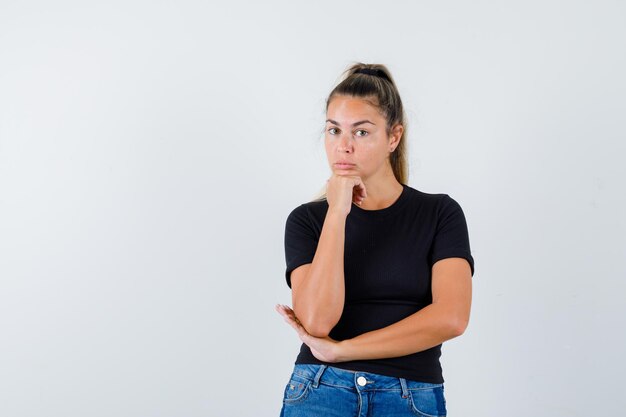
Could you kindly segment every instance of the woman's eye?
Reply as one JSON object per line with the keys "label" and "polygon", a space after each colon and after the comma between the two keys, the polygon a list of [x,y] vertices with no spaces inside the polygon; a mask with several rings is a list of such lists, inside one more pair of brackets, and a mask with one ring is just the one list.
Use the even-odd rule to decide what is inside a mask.
{"label": "woman's eye", "polygon": [[[365,136],[369,133],[367,131],[363,130],[357,130],[356,133],[357,136]],[[363,132],[363,134],[359,134],[359,132]]]}
{"label": "woman's eye", "polygon": [[337,130],[336,128],[332,127],[328,129],[328,132],[334,135],[336,130]]}

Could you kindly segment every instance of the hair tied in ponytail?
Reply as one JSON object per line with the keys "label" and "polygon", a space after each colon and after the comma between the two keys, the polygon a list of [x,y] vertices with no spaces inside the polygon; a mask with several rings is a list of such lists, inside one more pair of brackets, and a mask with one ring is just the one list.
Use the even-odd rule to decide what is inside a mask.
{"label": "hair tied in ponytail", "polygon": [[354,73],[357,74],[357,73],[370,75],[377,76],[381,78],[387,78],[386,74],[382,70],[378,69],[365,68],[364,68],[357,69]]}

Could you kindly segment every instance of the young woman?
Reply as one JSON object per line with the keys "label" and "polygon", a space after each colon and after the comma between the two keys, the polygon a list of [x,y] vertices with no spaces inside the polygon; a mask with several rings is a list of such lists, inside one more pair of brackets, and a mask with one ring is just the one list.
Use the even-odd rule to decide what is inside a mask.
{"label": "young woman", "polygon": [[281,416],[446,416],[443,380],[440,358],[442,342],[463,334],[469,321],[471,302],[471,282],[474,271],[466,220],[459,204],[447,194],[429,194],[408,186],[404,110],[397,88],[385,65],[356,63],[346,71],[342,80],[331,92],[326,102],[325,148],[331,172],[323,197],[297,206],[287,218],[285,231],[286,281],[292,292],[292,308],[277,304],[276,309],[296,331],[303,343],[284,393]]}

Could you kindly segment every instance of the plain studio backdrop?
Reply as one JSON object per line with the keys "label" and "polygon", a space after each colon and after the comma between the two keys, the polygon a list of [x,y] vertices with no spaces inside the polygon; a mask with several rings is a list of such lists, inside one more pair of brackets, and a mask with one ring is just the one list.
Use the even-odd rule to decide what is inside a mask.
{"label": "plain studio backdrop", "polygon": [[284,225],[290,210],[314,197],[330,174],[323,145],[324,100],[343,72],[352,62],[385,63],[395,78],[407,111],[411,186],[427,193],[447,193],[460,203],[466,215],[475,265],[471,322],[464,335],[444,343],[442,359],[449,416],[560,416],[615,415],[624,409],[625,342],[626,158],[626,6],[619,1],[438,1],[205,2],[201,1],[37,2],[3,0],[0,4],[0,416],[123,417],[277,416],[301,341],[274,309],[275,303],[291,304],[291,293],[285,282]]}

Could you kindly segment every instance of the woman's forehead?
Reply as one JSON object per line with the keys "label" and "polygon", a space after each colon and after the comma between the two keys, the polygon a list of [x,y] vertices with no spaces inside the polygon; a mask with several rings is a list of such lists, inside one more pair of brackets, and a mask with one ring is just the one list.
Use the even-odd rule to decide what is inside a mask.
{"label": "woman's forehead", "polygon": [[327,115],[329,119],[337,120],[337,118],[342,118],[347,120],[358,119],[362,119],[381,118],[380,110],[370,101],[362,98],[340,96],[332,99],[327,110]]}

